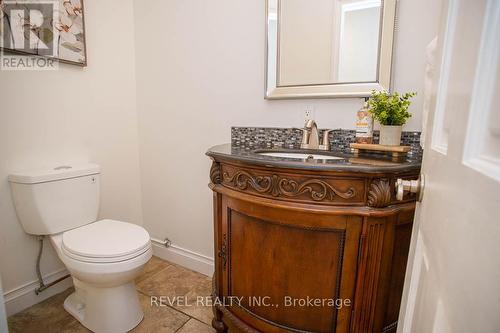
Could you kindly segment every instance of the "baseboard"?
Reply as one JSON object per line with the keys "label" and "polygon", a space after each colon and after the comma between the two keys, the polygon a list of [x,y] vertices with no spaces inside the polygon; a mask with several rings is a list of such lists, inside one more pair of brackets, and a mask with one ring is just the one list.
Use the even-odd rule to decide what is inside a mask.
{"label": "baseboard", "polygon": [[160,258],[185,267],[200,273],[211,277],[214,272],[214,259],[209,257],[178,246],[173,244],[166,247],[164,242],[160,240],[152,238],[153,250],[154,255]]}
{"label": "baseboard", "polygon": [[[68,278],[47,289],[38,295],[35,294],[35,289],[39,287],[38,279],[11,290],[5,292],[4,297],[7,316],[10,316],[19,312],[48,298],[54,295],[62,292],[73,285],[72,278]],[[44,276],[43,277],[45,284],[50,283],[70,273],[65,269],[60,269],[60,270],[50,273]]]}

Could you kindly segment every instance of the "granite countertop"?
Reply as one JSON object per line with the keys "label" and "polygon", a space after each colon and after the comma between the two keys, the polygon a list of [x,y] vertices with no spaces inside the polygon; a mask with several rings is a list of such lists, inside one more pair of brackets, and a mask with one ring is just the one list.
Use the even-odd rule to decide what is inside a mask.
{"label": "granite countertop", "polygon": [[[409,156],[394,162],[390,156],[383,155],[365,154],[356,155],[340,151],[299,150],[295,149],[271,149],[265,146],[248,148],[229,144],[224,144],[215,146],[209,149],[206,154],[214,159],[237,162],[244,162],[250,164],[270,167],[325,171],[340,171],[369,173],[390,172],[405,172],[415,170],[419,170],[421,166],[421,161],[420,157],[413,157]],[[320,160],[318,159],[310,160],[268,156],[259,154],[264,152],[305,153],[305,154],[326,155],[338,157],[340,159],[328,160]]]}

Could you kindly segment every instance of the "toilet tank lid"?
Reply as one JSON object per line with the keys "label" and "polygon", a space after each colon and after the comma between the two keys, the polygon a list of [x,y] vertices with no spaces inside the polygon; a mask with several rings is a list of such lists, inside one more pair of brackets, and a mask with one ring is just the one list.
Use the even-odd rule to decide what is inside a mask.
{"label": "toilet tank lid", "polygon": [[98,174],[100,173],[100,167],[95,164],[80,164],[78,165],[63,165],[50,168],[14,173],[10,174],[8,178],[10,182],[14,183],[29,184],[33,184],[67,179]]}

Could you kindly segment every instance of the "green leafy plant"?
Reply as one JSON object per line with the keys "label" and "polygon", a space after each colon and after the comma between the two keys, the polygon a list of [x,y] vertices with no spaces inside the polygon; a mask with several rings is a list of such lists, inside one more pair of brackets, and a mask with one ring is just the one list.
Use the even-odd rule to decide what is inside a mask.
{"label": "green leafy plant", "polygon": [[403,126],[412,115],[407,111],[411,103],[410,99],[416,95],[416,92],[409,92],[402,95],[396,92],[392,93],[392,94],[386,91],[377,91],[373,90],[370,99],[367,101],[370,109],[370,113],[376,121],[377,120],[381,125],[390,126]]}

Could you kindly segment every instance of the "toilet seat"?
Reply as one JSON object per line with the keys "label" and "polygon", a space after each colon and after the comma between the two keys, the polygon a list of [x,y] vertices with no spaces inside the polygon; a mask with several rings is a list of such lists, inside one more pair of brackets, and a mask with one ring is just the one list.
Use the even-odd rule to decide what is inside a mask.
{"label": "toilet seat", "polygon": [[63,233],[61,248],[64,255],[74,260],[91,263],[114,263],[129,260],[141,255],[150,250],[151,246],[149,235],[145,229],[139,226],[129,223],[112,220],[101,220]]}

